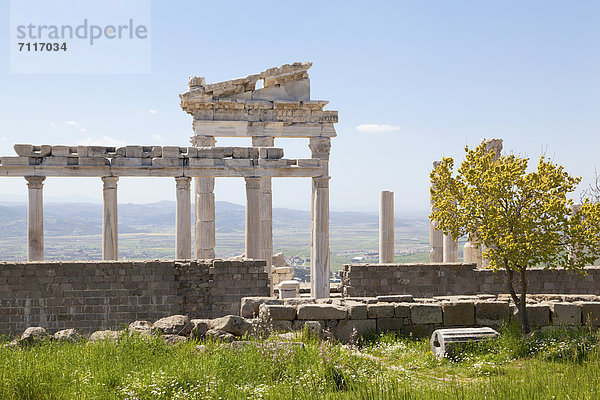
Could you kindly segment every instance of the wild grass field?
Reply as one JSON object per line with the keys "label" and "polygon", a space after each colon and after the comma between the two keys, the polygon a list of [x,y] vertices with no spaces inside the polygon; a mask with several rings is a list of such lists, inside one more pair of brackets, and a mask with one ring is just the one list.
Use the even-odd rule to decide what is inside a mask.
{"label": "wild grass field", "polygon": [[269,339],[250,339],[254,344],[237,350],[216,342],[206,342],[207,352],[196,351],[197,342],[167,346],[161,338],[125,337],[118,342],[74,343],[46,343],[22,349],[0,348],[0,398],[5,399],[596,399],[600,398],[600,334],[587,328],[575,330],[557,329],[523,338],[514,326],[504,327],[499,338],[463,349],[450,359],[438,359],[430,353],[428,341],[386,334],[372,337],[359,344],[347,345],[300,336],[303,347],[280,345],[274,335]]}

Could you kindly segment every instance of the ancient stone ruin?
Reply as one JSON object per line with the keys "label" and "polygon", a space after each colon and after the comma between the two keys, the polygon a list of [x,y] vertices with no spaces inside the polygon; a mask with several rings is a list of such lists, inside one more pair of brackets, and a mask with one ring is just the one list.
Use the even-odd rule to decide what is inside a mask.
{"label": "ancient stone ruin", "polygon": [[[312,192],[311,292],[315,298],[329,297],[329,179],[328,167],[331,138],[337,136],[333,124],[337,122],[337,111],[323,110],[328,101],[311,100],[308,71],[312,63],[293,63],[229,81],[207,84],[203,77],[190,77],[188,91],[180,95],[182,109],[193,116],[192,147],[134,145],[121,147],[15,144],[16,156],[0,157],[0,176],[24,176],[29,187],[28,230],[28,261],[42,261],[44,256],[43,217],[43,183],[46,177],[101,177],[103,184],[103,206],[102,252],[104,260],[118,260],[117,184],[120,177],[171,177],[175,179],[177,204],[176,223],[176,259],[215,259],[215,210],[214,179],[220,177],[243,177],[246,184],[246,221],[245,258],[267,260],[266,273],[271,274],[273,249],[272,240],[272,208],[271,177],[308,177],[313,179]],[[308,138],[312,159],[285,159],[282,148],[274,147],[275,137]],[[252,139],[252,147],[216,147],[216,137],[248,137]],[[191,243],[191,178],[195,179],[194,244]],[[258,81],[263,83],[262,88],[255,88]]]}
{"label": "ancient stone ruin", "polygon": [[[339,294],[330,292],[329,237],[329,153],[338,111],[323,110],[327,102],[310,99],[309,63],[293,63],[229,81],[207,84],[204,77],[190,77],[187,92],[180,95],[182,109],[193,117],[192,147],[131,145],[120,147],[15,144],[16,156],[0,156],[0,176],[24,176],[28,186],[28,262],[0,263],[0,334],[21,335],[19,344],[45,337],[53,330],[55,339],[78,337],[72,329],[100,338],[118,339],[125,331],[117,328],[128,324],[128,332],[160,333],[172,344],[192,338],[212,337],[230,341],[267,324],[270,330],[285,331],[307,329],[322,336],[350,342],[355,335],[377,331],[393,331],[425,336],[442,327],[496,327],[514,317],[516,311],[505,294],[504,276],[485,269],[485,260],[474,236],[464,245],[464,263],[459,263],[457,242],[437,229],[435,221],[430,222],[430,263],[394,264],[394,194],[386,190],[380,193],[379,264],[347,264],[340,273],[341,285]],[[44,262],[43,211],[43,187],[46,177],[97,177],[103,181],[102,261]],[[117,186],[119,177],[174,177],[177,203],[175,260],[120,261],[118,251]],[[271,178],[312,178],[311,281],[310,297],[299,298],[293,284],[286,299],[274,298],[274,285],[291,276],[281,254],[273,255]],[[585,277],[565,271],[530,270],[530,316],[532,326],[600,324],[600,267],[587,267]],[[246,185],[245,258],[224,260],[215,259],[215,179],[221,177],[243,177]],[[283,148],[275,146],[275,138],[308,138],[311,159],[285,159]],[[251,137],[251,147],[217,147],[218,137]],[[486,139],[487,148],[499,155],[503,145],[501,139]],[[192,224],[192,192],[195,206]]]}

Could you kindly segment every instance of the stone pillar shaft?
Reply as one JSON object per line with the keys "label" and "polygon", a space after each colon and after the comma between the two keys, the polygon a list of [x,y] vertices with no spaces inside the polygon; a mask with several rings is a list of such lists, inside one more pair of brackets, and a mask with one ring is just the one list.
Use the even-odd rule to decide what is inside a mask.
{"label": "stone pillar shaft", "polygon": [[43,220],[43,183],[46,178],[42,176],[25,176],[28,187],[28,261],[42,261],[44,258],[44,243]]}
{"label": "stone pillar shaft", "polygon": [[246,258],[253,259],[261,259],[262,254],[261,247],[261,235],[260,212],[260,200],[261,178],[255,177],[246,177],[246,196],[247,200],[246,207],[246,219],[245,242],[245,248]]}
{"label": "stone pillar shaft", "polygon": [[394,263],[394,196],[393,192],[387,191],[382,191],[380,195],[379,231],[379,263]]}
{"label": "stone pillar shaft", "polygon": [[215,199],[214,190],[215,178],[209,177],[195,177],[195,220],[194,257],[197,259],[215,259],[215,252],[214,250],[216,242],[215,237]]}
{"label": "stone pillar shaft", "polygon": [[314,137],[310,139],[310,147],[312,154],[312,158],[320,159],[323,167],[322,176],[313,178],[312,186],[311,209],[312,216],[311,221],[311,295],[315,299],[322,298],[328,298],[330,295],[330,259],[329,236],[329,179],[328,166],[331,144],[330,138],[318,137]]}
{"label": "stone pillar shaft", "polygon": [[[272,181],[271,177],[260,177],[260,183],[261,187],[260,192],[260,215],[261,245],[261,259],[266,260],[266,271],[271,281],[272,269],[273,247],[272,220]],[[252,147],[274,147],[274,137],[256,137],[252,137]]]}
{"label": "stone pillar shaft", "polygon": [[103,185],[103,226],[102,230],[103,248],[102,247],[103,260],[118,260],[118,214],[117,187],[118,177],[108,176],[106,177],[102,177]]}
{"label": "stone pillar shaft", "polygon": [[[195,185],[194,231],[194,258],[199,259],[215,259],[215,246],[216,242],[215,235],[215,197],[214,193],[215,177],[194,177]],[[191,139],[192,144],[197,147],[213,147],[216,143],[215,137],[205,136],[193,136]]]}
{"label": "stone pillar shaft", "polygon": [[443,262],[458,262],[458,245],[456,240],[455,240],[449,235],[443,234]]}
{"label": "stone pillar shaft", "polygon": [[465,244],[463,248],[463,262],[466,263],[474,263],[475,261],[473,252],[474,250],[474,246],[470,239]]}
{"label": "stone pillar shaft", "polygon": [[[430,219],[430,244],[431,248],[430,253],[430,262],[435,263],[443,262],[444,257],[443,256],[443,233],[441,230],[437,229],[437,225],[436,221]],[[441,161],[433,161],[433,169],[437,168]],[[433,205],[433,201],[431,199],[430,203],[432,212],[434,211]]]}
{"label": "stone pillar shaft", "polygon": [[191,194],[190,187],[191,177],[176,177],[176,246],[176,259],[191,259]]}
{"label": "stone pillar shaft", "polygon": [[313,223],[311,261],[311,289],[312,297],[317,298],[328,298],[330,295],[330,265],[329,242],[329,177],[325,178],[313,178],[313,204],[312,217]]}

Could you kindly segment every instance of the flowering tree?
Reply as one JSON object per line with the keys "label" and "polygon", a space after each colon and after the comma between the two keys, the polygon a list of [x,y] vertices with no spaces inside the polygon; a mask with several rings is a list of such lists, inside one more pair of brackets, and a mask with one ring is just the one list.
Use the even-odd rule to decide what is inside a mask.
{"label": "flowering tree", "polygon": [[[578,212],[572,211],[573,201],[567,198],[567,193],[573,192],[580,179],[570,176],[563,168],[541,157],[536,171],[527,173],[528,160],[512,155],[500,156],[490,151],[483,144],[472,150],[466,149],[466,157],[454,175],[454,162],[452,158],[444,158],[439,166],[431,173],[433,210],[430,217],[438,223],[438,227],[455,239],[464,235],[477,239],[476,246],[483,248],[483,257],[489,260],[489,269],[505,271],[507,288],[518,310],[520,324],[523,332],[528,333],[530,329],[526,308],[527,282],[527,270],[535,266],[550,268],[580,269],[596,260],[600,252],[600,204],[585,199]],[[517,296],[512,279],[516,273],[519,278],[521,290]]]}

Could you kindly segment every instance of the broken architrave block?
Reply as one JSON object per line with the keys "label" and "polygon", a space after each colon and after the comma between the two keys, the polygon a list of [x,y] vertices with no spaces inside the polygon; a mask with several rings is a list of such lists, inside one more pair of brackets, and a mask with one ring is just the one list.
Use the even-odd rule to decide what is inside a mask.
{"label": "broken architrave block", "polygon": [[498,336],[498,332],[488,327],[481,328],[465,328],[443,329],[435,330],[431,337],[430,344],[432,353],[441,358],[451,356],[453,352],[469,343],[474,343],[494,338]]}

